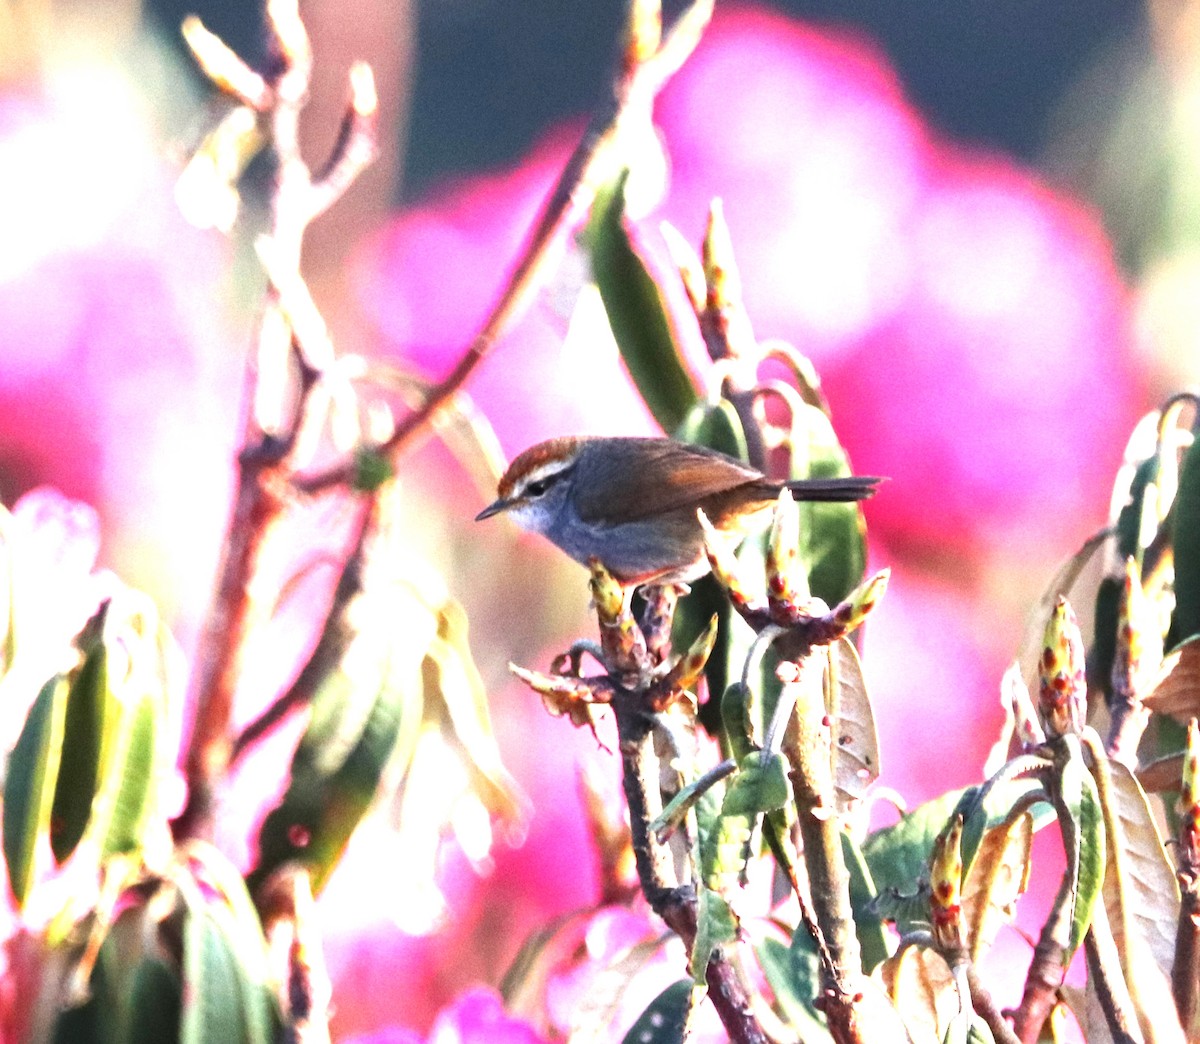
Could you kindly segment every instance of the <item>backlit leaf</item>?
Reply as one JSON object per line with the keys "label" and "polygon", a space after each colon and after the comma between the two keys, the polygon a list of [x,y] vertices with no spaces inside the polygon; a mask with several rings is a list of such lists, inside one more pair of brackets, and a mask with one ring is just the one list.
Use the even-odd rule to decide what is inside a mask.
{"label": "backlit leaf", "polygon": [[628,170],[611,185],[597,194],[585,237],[590,250],[592,269],[617,344],[637,390],[664,431],[673,432],[682,422],[699,397],[680,352],[670,316],[657,283],[636,250],[624,220],[624,194]]}
{"label": "backlit leaf", "polygon": [[1090,923],[1093,907],[1102,889],[1106,857],[1105,826],[1095,782],[1083,763],[1082,755],[1074,754],[1064,761],[1059,779],[1063,808],[1068,817],[1061,825],[1067,860],[1067,873],[1072,883],[1073,905],[1070,934],[1063,962],[1068,962],[1082,940]]}
{"label": "backlit leaf", "polygon": [[66,675],[58,675],[45,684],[33,704],[21,732],[8,759],[4,784],[3,819],[3,844],[11,891],[18,906],[24,906],[33,880],[37,848],[48,835],[55,784],[60,762],[68,686]]}
{"label": "backlit leaf", "polygon": [[[831,605],[836,605],[863,580],[866,563],[865,523],[861,507],[856,503],[814,503],[801,500],[798,504],[800,511],[800,557],[807,571],[811,593]],[[792,465],[790,477],[794,479],[843,477],[852,474],[849,460],[837,437],[828,416],[818,408],[806,403],[799,403],[795,408],[791,433]]]}
{"label": "backlit leaf", "polygon": [[[62,863],[74,850],[84,833],[91,814],[93,800],[99,785],[101,751],[107,715],[112,720],[109,710],[108,651],[97,633],[81,666],[71,674],[66,705],[62,760],[56,784],[50,827],[50,842],[56,861]],[[102,624],[107,605],[93,623]]]}

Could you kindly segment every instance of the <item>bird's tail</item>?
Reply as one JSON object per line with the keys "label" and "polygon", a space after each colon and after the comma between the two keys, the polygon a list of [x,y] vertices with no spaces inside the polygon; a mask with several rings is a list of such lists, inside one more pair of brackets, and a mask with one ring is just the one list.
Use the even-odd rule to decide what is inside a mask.
{"label": "bird's tail", "polygon": [[873,496],[879,483],[883,481],[881,477],[851,476],[839,478],[811,479],[794,480],[784,484],[798,500],[840,502],[862,500]]}

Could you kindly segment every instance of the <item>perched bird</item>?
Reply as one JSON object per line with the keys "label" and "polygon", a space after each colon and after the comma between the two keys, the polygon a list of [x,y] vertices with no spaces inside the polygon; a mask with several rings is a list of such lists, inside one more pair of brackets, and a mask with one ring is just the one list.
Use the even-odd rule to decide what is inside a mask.
{"label": "perched bird", "polygon": [[561,437],[525,449],[511,464],[499,482],[497,499],[476,516],[477,521],[505,512],[521,527],[544,536],[583,565],[596,558],[624,585],[686,583],[709,572],[698,508],[717,529],[739,539],[750,527],[753,517],[773,504],[784,486],[800,501],[855,501],[872,496],[880,479],[865,477],[772,481],[753,468],[716,451],[663,438]]}

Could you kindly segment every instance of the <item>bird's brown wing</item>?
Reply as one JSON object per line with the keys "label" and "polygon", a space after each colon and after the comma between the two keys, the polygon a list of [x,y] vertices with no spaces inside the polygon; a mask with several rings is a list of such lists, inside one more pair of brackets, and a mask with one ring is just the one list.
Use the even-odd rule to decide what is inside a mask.
{"label": "bird's brown wing", "polygon": [[761,479],[760,473],[722,454],[666,439],[613,438],[604,440],[607,444],[602,458],[589,454],[585,465],[575,476],[577,504],[581,520],[594,523],[610,516],[612,503],[629,503],[630,510],[626,518],[632,520],[677,509]]}

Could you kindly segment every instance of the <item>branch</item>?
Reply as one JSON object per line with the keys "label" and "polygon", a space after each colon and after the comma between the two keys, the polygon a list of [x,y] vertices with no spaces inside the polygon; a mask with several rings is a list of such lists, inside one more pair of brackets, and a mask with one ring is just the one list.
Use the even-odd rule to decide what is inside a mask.
{"label": "branch", "polygon": [[[228,769],[234,746],[230,732],[234,697],[247,641],[260,610],[253,583],[267,538],[286,510],[291,466],[288,458],[304,420],[311,391],[334,360],[320,320],[293,323],[307,300],[300,271],[302,238],[312,217],[344,188],[339,181],[354,177],[366,160],[360,141],[370,137],[374,117],[369,75],[356,66],[349,129],[340,140],[333,174],[316,187],[299,152],[297,133],[300,111],[308,95],[312,51],[295,0],[269,0],[267,11],[272,53],[271,71],[263,78],[247,69],[223,43],[192,19],[184,33],[202,67],[217,85],[257,110],[276,163],[270,199],[271,222],[261,253],[269,260],[268,293],[259,331],[257,363],[247,367],[248,417],[237,462],[238,476],[219,572],[197,652],[193,687],[195,712],[185,760],[188,800],[172,827],[177,838],[211,836],[216,791]],[[290,395],[288,373],[293,356],[299,359],[299,386]]]}
{"label": "branch", "polygon": [[[647,110],[654,97],[694,47],[712,12],[712,0],[695,0],[654,54],[640,61],[630,61],[631,48],[626,49],[614,80],[612,95],[594,115],[545,202],[506,283],[486,320],[451,372],[431,390],[423,405],[400,421],[389,438],[375,448],[377,453],[395,460],[424,427],[447,406],[523,310],[526,303],[549,273],[553,246],[582,213],[586,213],[610,170],[613,144],[628,119]],[[348,485],[354,476],[354,462],[348,460],[322,473],[295,478],[296,489],[311,494]]]}

